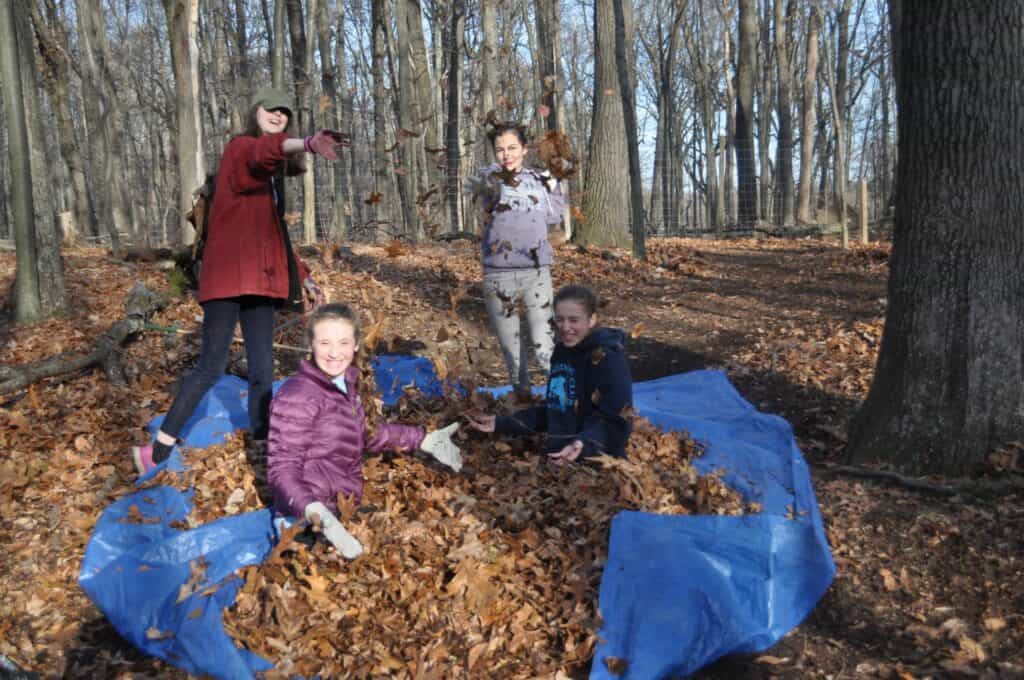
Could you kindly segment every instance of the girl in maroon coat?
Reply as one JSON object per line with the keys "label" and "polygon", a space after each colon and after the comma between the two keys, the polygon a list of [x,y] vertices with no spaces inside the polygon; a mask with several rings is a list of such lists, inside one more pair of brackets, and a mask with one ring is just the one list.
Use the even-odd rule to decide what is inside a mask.
{"label": "girl in maroon coat", "polygon": [[335,161],[337,147],[350,145],[347,135],[326,130],[305,138],[288,137],[293,112],[288,96],[278,90],[267,88],[259,91],[253,101],[246,132],[232,139],[225,148],[219,167],[200,276],[198,300],[204,311],[200,357],[197,366],[184,380],[167,415],[151,444],[133,447],[133,458],[140,475],[167,461],[179,435],[204,394],[223,375],[236,324],[241,323],[248,365],[248,407],[251,434],[257,448],[265,448],[273,372],[273,315],[278,306],[320,303],[322,296],[304,264],[293,253],[284,221],[283,176],[305,172],[295,156],[311,152]]}
{"label": "girl in maroon coat", "polygon": [[329,508],[335,505],[339,493],[360,500],[363,484],[361,465],[363,452],[423,450],[458,473],[462,464],[459,450],[450,439],[458,424],[428,434],[418,427],[371,422],[363,406],[375,398],[370,381],[360,381],[361,371],[357,363],[360,331],[357,315],[347,304],[327,304],[312,313],[307,326],[307,338],[311,346],[312,360],[303,361],[298,371],[279,389],[272,402],[268,446],[268,481],[273,495],[276,514],[293,517],[318,518],[324,535],[345,558],[352,559],[362,553],[362,546],[340,523]]}

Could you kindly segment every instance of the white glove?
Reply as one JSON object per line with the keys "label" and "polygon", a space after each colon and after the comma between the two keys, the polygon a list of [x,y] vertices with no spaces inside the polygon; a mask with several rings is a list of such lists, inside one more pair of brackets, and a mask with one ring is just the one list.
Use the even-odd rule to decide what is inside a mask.
{"label": "white glove", "polygon": [[444,428],[427,434],[420,445],[421,450],[430,454],[437,460],[458,473],[462,467],[461,451],[450,438],[459,427],[457,421]]}
{"label": "white glove", "polygon": [[363,553],[363,548],[359,541],[349,533],[330,510],[322,502],[314,502],[307,505],[304,510],[305,519],[312,521],[314,516],[318,516],[322,531],[325,537],[345,559],[354,559]]}
{"label": "white glove", "polygon": [[539,173],[539,176],[549,192],[554,192],[558,185],[558,180],[554,177],[551,174],[547,169]]}

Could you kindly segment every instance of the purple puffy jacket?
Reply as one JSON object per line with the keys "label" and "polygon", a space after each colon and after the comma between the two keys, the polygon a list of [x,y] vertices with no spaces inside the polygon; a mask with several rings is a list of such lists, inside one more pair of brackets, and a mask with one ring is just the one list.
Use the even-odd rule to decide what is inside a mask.
{"label": "purple puffy jacket", "polygon": [[275,513],[302,517],[307,504],[318,501],[334,509],[338,492],[361,499],[363,483],[361,471],[362,456],[365,451],[407,451],[417,449],[426,433],[419,427],[379,423],[372,437],[367,436],[365,412],[357,394],[358,369],[350,366],[345,375],[348,392],[343,394],[324,373],[311,362],[303,360],[297,373],[289,378],[273,398],[270,410],[270,428],[268,442],[268,480],[273,495]]}

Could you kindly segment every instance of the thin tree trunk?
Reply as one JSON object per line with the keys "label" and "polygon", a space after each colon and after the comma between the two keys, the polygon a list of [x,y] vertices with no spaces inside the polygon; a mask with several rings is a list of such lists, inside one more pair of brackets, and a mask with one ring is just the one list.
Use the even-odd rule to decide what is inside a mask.
{"label": "thin tree trunk", "polygon": [[175,79],[175,95],[177,115],[176,147],[179,173],[178,197],[179,215],[179,240],[184,245],[191,244],[195,238],[195,230],[185,217],[192,207],[192,192],[205,181],[205,163],[200,109],[199,84],[199,52],[197,43],[199,15],[199,0],[165,0],[164,5],[168,23],[168,33],[171,43],[171,53]]}
{"label": "thin tree trunk", "polygon": [[756,64],[757,8],[755,0],[739,0],[739,45],[737,69],[736,128],[738,190],[738,224],[741,229],[754,229],[756,218],[756,206],[757,184],[753,145],[753,111],[754,69]]}
{"label": "thin tree trunk", "polygon": [[272,86],[282,91],[285,87],[285,50],[284,39],[286,27],[286,5],[289,0],[274,0],[274,7],[273,24],[271,28],[272,41],[271,46],[271,68]]}
{"label": "thin tree trunk", "polygon": [[[401,190],[404,232],[411,240],[416,241],[422,237],[421,224],[417,218],[416,199],[419,192],[419,181],[420,171],[419,162],[422,139],[416,132],[419,115],[415,86],[416,70],[410,37],[410,25],[413,20],[422,20],[419,16],[410,11],[410,4],[405,0],[397,0],[395,4],[396,46],[398,65],[398,86],[394,92],[399,128],[408,132],[400,134],[398,152],[399,166],[397,180]],[[403,136],[409,132],[418,136]]]}
{"label": "thin tree trunk", "polygon": [[447,192],[451,229],[455,232],[464,231],[461,197],[461,160],[459,130],[459,122],[461,102],[461,63],[466,9],[464,0],[453,0],[451,7],[450,30],[451,51],[449,57],[448,80],[448,102],[446,128]]}
{"label": "thin tree trunk", "polygon": [[775,175],[779,193],[780,206],[777,211],[779,225],[791,225],[795,223],[792,162],[793,152],[793,124],[791,94],[793,74],[790,56],[790,42],[789,33],[796,10],[796,0],[774,0],[776,65],[778,74],[777,113],[779,123]]}
{"label": "thin tree trunk", "polygon": [[812,6],[809,12],[805,63],[806,67],[801,102],[801,147],[797,218],[799,222],[808,223],[812,222],[811,199],[814,171],[813,156],[816,126],[816,79],[818,63],[819,18],[816,8]]}
{"label": "thin tree trunk", "polygon": [[623,5],[632,0],[613,0],[615,43],[614,41],[615,59],[628,146],[630,189],[630,230],[632,234],[633,255],[641,260],[646,258],[645,229],[643,210],[642,182],[637,131],[637,121],[632,74],[632,7]]}
{"label": "thin tree trunk", "polygon": [[382,232],[380,221],[384,217],[381,205],[390,195],[391,178],[388,169],[390,164],[387,151],[386,122],[387,103],[384,67],[386,57],[388,25],[387,21],[385,0],[372,0],[371,12],[372,34],[372,76],[374,88],[374,111],[373,115],[374,133],[374,175],[375,181],[374,192],[380,200],[373,205],[371,214],[376,221],[378,233]]}
{"label": "thin tree trunk", "polygon": [[[725,26],[723,30],[723,72],[726,78],[726,131],[724,144],[721,145],[723,153],[721,167],[722,202],[719,207],[719,214],[722,224],[735,224],[738,216],[738,197],[734,190],[734,160],[737,149],[736,125],[737,121],[737,103],[735,81],[732,76],[731,51],[731,12],[725,16]],[[753,159],[753,137],[751,126],[750,145],[750,158]],[[752,100],[748,110],[751,114],[750,124],[753,125],[753,107]],[[751,97],[753,76],[751,72]],[[755,68],[751,63],[750,68]]]}
{"label": "thin tree trunk", "polygon": [[103,12],[98,0],[80,0],[77,9],[80,51],[82,59],[83,85],[87,122],[91,125],[90,134],[93,151],[91,169],[94,177],[98,176],[99,195],[101,208],[98,212],[102,226],[106,229],[113,250],[118,256],[121,251],[120,232],[128,232],[129,226],[124,216],[121,185],[118,181],[120,163],[119,152],[115,147],[116,140],[114,130],[120,130],[120,118],[107,65],[105,50],[106,32]]}

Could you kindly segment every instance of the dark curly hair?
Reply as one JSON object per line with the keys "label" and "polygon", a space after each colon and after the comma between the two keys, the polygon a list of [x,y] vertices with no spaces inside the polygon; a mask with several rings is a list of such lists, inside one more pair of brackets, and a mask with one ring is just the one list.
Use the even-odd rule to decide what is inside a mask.
{"label": "dark curly hair", "polygon": [[509,133],[515,134],[520,142],[525,147],[529,141],[526,125],[514,122],[509,122],[495,121],[490,124],[490,128],[486,134],[492,146],[495,144],[497,138],[502,135]]}

